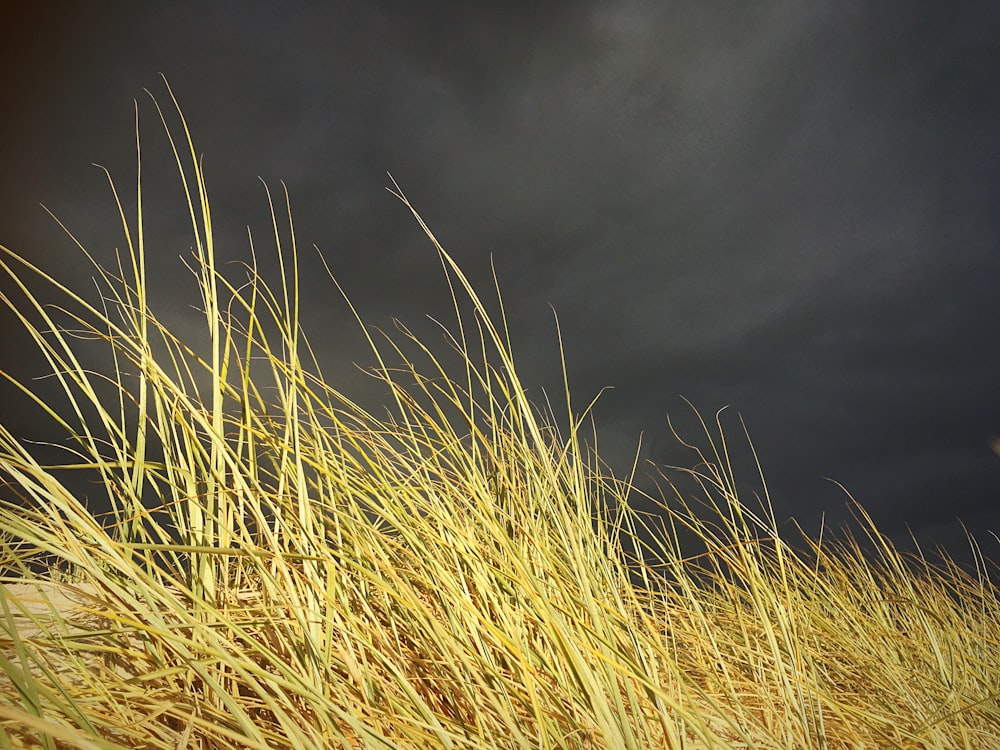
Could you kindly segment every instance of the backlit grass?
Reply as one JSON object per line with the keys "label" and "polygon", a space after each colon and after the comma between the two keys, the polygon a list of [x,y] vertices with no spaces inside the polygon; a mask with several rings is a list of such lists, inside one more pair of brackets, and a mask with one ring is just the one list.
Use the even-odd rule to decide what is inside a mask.
{"label": "backlit grass", "polygon": [[[494,316],[417,215],[447,274],[455,306],[448,353],[436,350],[400,327],[391,337],[362,326],[387,395],[387,412],[371,413],[323,378],[299,321],[299,251],[274,216],[288,212],[287,199],[272,209],[279,278],[261,279],[254,258],[239,270],[217,268],[204,174],[183,118],[167,130],[190,211],[194,258],[208,333],[208,348],[178,339],[148,305],[141,216],[120,215],[125,239],[117,266],[96,270],[103,298],[91,299],[4,247],[0,260],[10,294],[2,299],[37,344],[64,393],[58,401],[35,398],[32,382],[10,384],[63,427],[75,455],[58,466],[42,464],[35,447],[0,425],[0,473],[6,485],[0,510],[0,747],[159,748],[1000,748],[1000,605],[984,568],[974,575],[951,562],[903,558],[859,510],[872,554],[851,539],[782,539],[767,503],[744,503],[737,495],[723,435],[711,424],[690,470],[702,493],[658,498],[663,512],[650,517],[633,508],[638,490],[607,472],[584,441],[586,414],[565,398],[557,416],[530,404],[515,369],[503,308]],[[71,470],[95,475],[113,517],[99,519],[63,481]],[[114,358],[107,372],[90,372],[77,355],[80,336],[103,341]],[[697,552],[683,548],[681,537],[700,540]]]}

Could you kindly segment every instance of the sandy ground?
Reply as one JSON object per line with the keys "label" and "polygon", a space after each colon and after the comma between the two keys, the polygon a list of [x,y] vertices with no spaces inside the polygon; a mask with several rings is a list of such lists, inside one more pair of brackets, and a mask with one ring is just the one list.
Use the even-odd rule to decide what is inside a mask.
{"label": "sandy ground", "polygon": [[9,615],[0,609],[0,639],[6,646],[12,639],[11,624],[15,628],[20,638],[34,638],[42,634],[42,625],[58,617],[72,621],[76,614],[86,616],[81,608],[86,608],[94,595],[94,587],[89,584],[76,584],[39,581],[40,582],[10,584],[1,586]]}

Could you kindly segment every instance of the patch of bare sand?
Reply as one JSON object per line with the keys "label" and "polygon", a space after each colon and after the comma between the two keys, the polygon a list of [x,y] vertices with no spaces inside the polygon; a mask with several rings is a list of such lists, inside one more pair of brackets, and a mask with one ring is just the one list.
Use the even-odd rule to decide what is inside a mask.
{"label": "patch of bare sand", "polygon": [[0,628],[5,642],[13,638],[12,627],[20,639],[32,639],[42,635],[54,625],[75,623],[92,605],[96,598],[94,585],[85,583],[75,584],[41,580],[37,581],[7,584],[0,587],[6,603],[5,610],[9,610],[9,614],[0,610]]}

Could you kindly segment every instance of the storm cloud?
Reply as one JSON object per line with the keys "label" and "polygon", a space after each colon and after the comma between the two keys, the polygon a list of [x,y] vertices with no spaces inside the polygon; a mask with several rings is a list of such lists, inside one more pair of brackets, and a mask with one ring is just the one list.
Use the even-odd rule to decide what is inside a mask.
{"label": "storm cloud", "polygon": [[[205,160],[223,257],[247,259],[246,225],[266,236],[268,217],[261,177],[276,192],[288,184],[300,243],[317,244],[369,323],[385,327],[393,317],[433,333],[428,316],[447,320],[450,300],[433,250],[403,206],[384,190],[392,174],[442,242],[483,290],[490,289],[492,262],[504,292],[522,375],[538,398],[561,390],[554,310],[558,315],[574,398],[581,407],[607,385],[595,411],[602,453],[617,470],[626,469],[643,433],[643,458],[670,464],[687,460],[670,435],[665,416],[695,428],[683,395],[708,416],[728,404],[737,439],[742,414],[758,452],[779,517],[795,516],[808,530],[846,519],[844,485],[895,540],[942,544],[961,558],[968,554],[959,517],[993,555],[1000,518],[1000,460],[989,445],[1000,432],[1000,211],[1000,57],[994,40],[999,16],[991,2],[856,4],[770,2],[731,7],[711,2],[647,3],[416,3],[125,3],[63,15],[35,10],[6,27],[0,242],[86,285],[88,268],[39,204],[50,207],[100,259],[108,260],[121,239],[106,180],[90,163],[106,165],[123,187],[134,183],[134,99],[138,101],[150,202],[153,264],[164,285],[159,303],[168,322],[195,330],[197,318],[177,289],[194,285],[178,259],[190,246],[168,153],[146,87],[165,102],[161,71],[178,97]],[[307,328],[329,371],[349,388],[366,386],[353,364],[366,356],[357,332],[317,262],[306,286]],[[9,316],[3,322],[3,366],[27,377],[39,367]],[[3,419],[31,434],[36,422],[10,400]]]}

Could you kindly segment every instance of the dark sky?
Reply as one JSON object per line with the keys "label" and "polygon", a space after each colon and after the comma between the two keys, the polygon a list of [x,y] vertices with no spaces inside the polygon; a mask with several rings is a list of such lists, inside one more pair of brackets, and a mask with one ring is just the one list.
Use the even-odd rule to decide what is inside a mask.
{"label": "dark sky", "polygon": [[[909,533],[966,557],[959,516],[995,559],[1000,525],[1000,459],[990,448],[1000,428],[1000,19],[996,2],[691,2],[546,2],[110,3],[101,8],[4,11],[0,150],[0,241],[84,288],[90,284],[85,262],[39,205],[50,207],[102,261],[122,242],[115,206],[97,162],[111,169],[126,196],[134,191],[134,99],[139,101],[152,266],[162,285],[157,301],[164,319],[181,330],[198,330],[194,284],[178,258],[191,247],[163,132],[144,87],[167,101],[159,73],[167,75],[204,155],[222,257],[247,259],[247,224],[266,248],[269,215],[260,176],[274,189],[287,182],[301,246],[318,245],[368,322],[384,326],[393,316],[434,335],[427,314],[446,321],[450,302],[436,255],[402,205],[385,191],[389,171],[477,285],[489,292],[491,255],[504,291],[523,377],[537,401],[561,385],[552,305],[559,316],[574,397],[581,407],[607,385],[595,412],[603,455],[623,469],[643,432],[643,458],[688,463],[669,434],[668,413],[697,442],[685,396],[708,417],[727,404],[731,440],[738,442],[742,414],[757,449],[779,517],[793,516],[814,533],[822,513],[835,526],[846,517],[842,482],[897,542]],[[307,256],[307,331],[321,352],[327,374],[348,392],[367,387],[350,363],[367,363],[359,335],[316,259]],[[0,343],[1,366],[23,376],[41,373],[6,315]],[[7,399],[0,414],[24,435],[45,437],[42,424]]]}

